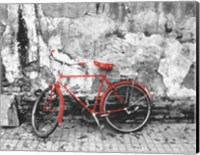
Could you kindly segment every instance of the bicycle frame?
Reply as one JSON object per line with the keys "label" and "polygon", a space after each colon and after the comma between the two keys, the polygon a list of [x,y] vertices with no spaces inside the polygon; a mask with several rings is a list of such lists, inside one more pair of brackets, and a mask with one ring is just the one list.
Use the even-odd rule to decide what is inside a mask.
{"label": "bicycle frame", "polygon": [[[61,97],[60,102],[61,102],[59,115],[58,116],[58,123],[61,123],[62,121],[63,116],[64,112],[64,100],[63,95],[60,89],[60,87],[63,87],[77,102],[81,105],[90,113],[92,113],[96,115],[107,114],[115,112],[123,111],[124,109],[125,108],[121,109],[106,111],[104,111],[103,108],[105,98],[108,92],[114,89],[115,87],[116,86],[124,83],[125,84],[130,84],[132,83],[138,86],[143,90],[144,90],[149,98],[151,98],[151,96],[147,89],[142,85],[140,84],[129,80],[117,82],[118,83],[113,84],[108,80],[105,74],[92,74],[84,75],[86,74],[80,75],[69,75],[59,74],[58,79],[57,79],[55,84],[50,84],[50,86],[53,86],[53,90],[56,89],[58,93]],[[69,89],[66,85],[62,85],[60,81],[64,78],[100,78],[101,80],[97,94],[94,104],[92,108],[89,108],[85,102],[84,102]],[[104,83],[106,83],[108,87],[103,94],[101,98],[99,111],[97,111],[97,107],[98,103]],[[125,103],[122,98],[118,95],[118,93],[114,91],[114,95],[116,96],[120,103],[125,104]]]}

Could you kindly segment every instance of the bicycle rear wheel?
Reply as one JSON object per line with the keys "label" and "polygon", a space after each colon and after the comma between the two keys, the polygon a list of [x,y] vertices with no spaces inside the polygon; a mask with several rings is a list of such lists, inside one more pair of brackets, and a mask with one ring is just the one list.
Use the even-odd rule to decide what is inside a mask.
{"label": "bicycle rear wheel", "polygon": [[[105,118],[109,125],[116,130],[120,132],[134,132],[140,130],[147,122],[150,116],[151,112],[150,100],[147,95],[142,89],[137,86],[133,84],[121,84],[110,90],[109,92],[105,98],[104,107],[104,111],[109,111],[121,109],[125,109],[118,112],[110,112]],[[119,99],[119,97],[116,97],[116,94],[120,96],[120,97],[124,102],[123,104]]]}
{"label": "bicycle rear wheel", "polygon": [[42,138],[44,138],[50,135],[56,128],[58,124],[57,122],[57,118],[59,113],[60,99],[60,97],[57,92],[56,89],[52,89],[52,87],[49,87],[43,91],[36,102],[33,108],[32,115],[32,124],[34,131],[36,135]]}

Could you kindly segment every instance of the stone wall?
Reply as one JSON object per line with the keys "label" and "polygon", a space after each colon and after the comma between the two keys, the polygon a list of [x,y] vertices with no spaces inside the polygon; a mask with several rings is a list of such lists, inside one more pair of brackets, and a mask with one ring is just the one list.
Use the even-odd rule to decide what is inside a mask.
{"label": "stone wall", "polygon": [[[79,3],[45,4],[10,4],[8,5],[0,4],[0,44],[3,87],[3,93],[8,93],[15,94],[26,100],[35,100],[34,92],[39,89],[44,89],[48,83],[54,82],[59,71],[68,74],[96,73],[102,71],[94,67],[90,61],[94,59],[116,64],[115,68],[107,74],[112,81],[115,81],[123,76],[127,76],[137,81],[142,83],[148,88],[155,98],[160,98],[164,97],[176,99],[190,98],[194,98],[196,94],[195,80],[196,66],[196,2],[182,2],[141,2],[107,3]],[[52,48],[59,51],[61,56],[76,60],[85,60],[89,61],[88,66],[86,69],[80,67],[62,66],[59,63],[50,61],[49,56],[49,50]],[[79,86],[83,90],[91,91],[91,87],[96,87],[94,78],[87,81],[83,80],[72,79],[66,82],[71,86]]]}

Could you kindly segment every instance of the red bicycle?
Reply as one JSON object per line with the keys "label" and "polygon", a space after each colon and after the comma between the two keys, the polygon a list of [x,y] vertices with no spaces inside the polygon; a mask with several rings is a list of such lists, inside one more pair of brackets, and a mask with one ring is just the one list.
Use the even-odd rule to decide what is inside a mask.
{"label": "red bicycle", "polygon": [[[75,99],[95,120],[99,127],[101,127],[98,117],[104,117],[110,126],[116,130],[125,133],[130,132],[134,132],[140,130],[147,122],[150,117],[151,111],[151,107],[150,103],[152,98],[148,90],[142,84],[135,82],[131,80],[124,80],[113,83],[110,82],[105,74],[101,74],[67,75],[59,74],[58,78],[54,84],[50,84],[40,95],[34,105],[32,113],[32,124],[35,134],[40,137],[44,138],[50,135],[62,121],[64,113],[64,98],[62,93],[61,88],[63,88],[67,91],[69,95]],[[94,100],[94,104],[90,105],[86,102],[82,101],[77,95],[64,84],[60,81],[64,78],[99,78],[101,81],[98,90],[97,94]],[[105,63],[98,61],[94,60],[93,62],[95,66],[103,70],[108,71],[112,70],[115,64],[109,63]],[[60,62],[61,61],[57,59],[51,54],[50,56],[52,60]],[[107,88],[103,93],[102,90],[103,86],[106,82]],[[76,64],[78,64],[82,66],[88,64],[85,62],[80,62]]]}

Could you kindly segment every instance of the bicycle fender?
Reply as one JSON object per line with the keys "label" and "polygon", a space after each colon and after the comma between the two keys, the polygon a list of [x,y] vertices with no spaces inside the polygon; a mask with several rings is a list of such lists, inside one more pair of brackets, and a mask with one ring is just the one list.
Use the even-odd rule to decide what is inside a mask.
{"label": "bicycle fender", "polygon": [[147,95],[150,100],[152,100],[152,96],[147,88],[141,84],[137,82],[132,81],[133,85],[134,84],[143,90]]}
{"label": "bicycle fender", "polygon": [[60,89],[60,86],[56,84],[52,84],[54,85],[49,85],[53,87],[54,90],[55,88],[60,98],[60,102],[59,113],[57,119],[58,124],[60,124],[62,121],[64,113],[64,98],[62,93]]}
{"label": "bicycle fender", "polygon": [[151,100],[152,100],[152,96],[147,88],[141,84],[137,82],[131,81],[120,81],[116,83],[115,83],[109,87],[107,88],[102,97],[102,99],[100,103],[100,112],[103,112],[103,108],[105,100],[106,97],[109,92],[114,88],[120,85],[125,84],[129,84],[133,83],[132,84],[137,86],[141,89],[146,93],[148,98]]}

